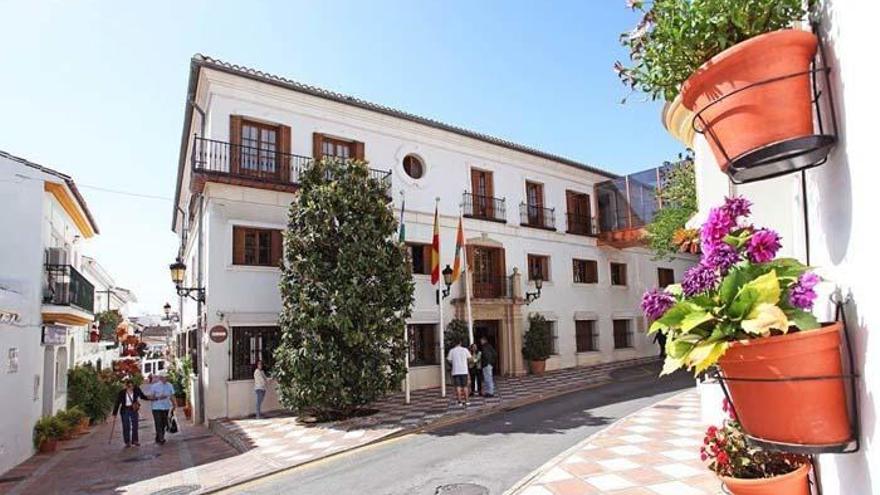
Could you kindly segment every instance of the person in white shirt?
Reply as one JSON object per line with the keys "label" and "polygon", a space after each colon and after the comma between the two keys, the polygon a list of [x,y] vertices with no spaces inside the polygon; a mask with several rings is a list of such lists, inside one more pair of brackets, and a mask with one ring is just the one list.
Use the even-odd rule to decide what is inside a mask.
{"label": "person in white shirt", "polygon": [[452,364],[452,379],[453,383],[456,388],[456,394],[459,406],[469,406],[468,396],[469,361],[472,357],[468,349],[462,346],[461,338],[455,342],[456,345],[448,352],[447,360]]}
{"label": "person in white shirt", "polygon": [[261,408],[266,392],[266,380],[267,378],[263,369],[263,365],[261,359],[255,362],[254,373],[254,389],[256,397],[256,418],[261,419]]}

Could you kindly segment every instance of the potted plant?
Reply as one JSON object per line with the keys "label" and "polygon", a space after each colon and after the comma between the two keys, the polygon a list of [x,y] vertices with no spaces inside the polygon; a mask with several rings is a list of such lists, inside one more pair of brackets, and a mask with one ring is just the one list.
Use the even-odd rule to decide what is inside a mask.
{"label": "potted plant", "polygon": [[88,417],[82,409],[76,406],[74,406],[65,410],[59,411],[56,416],[65,426],[69,433],[65,439],[69,439],[75,434],[80,434],[86,432],[88,425]]}
{"label": "potted plant", "polygon": [[744,429],[751,435],[771,441],[809,445],[838,444],[849,440],[851,435],[843,381],[839,379],[810,380],[802,378],[842,375],[840,347],[841,323],[821,325],[809,311],[817,296],[814,289],[821,279],[795,259],[775,257],[782,243],[777,232],[747,223],[751,205],[744,197],[727,198],[723,206],[712,209],[700,232],[702,254],[700,263],[686,272],[681,283],[650,291],[643,296],[642,307],[651,324],[648,333],[661,332],[667,336],[664,375],[684,366],[699,373],[717,363],[724,378]]}
{"label": "potted plant", "polygon": [[736,495],[811,495],[808,477],[811,465],[808,456],[766,451],[758,448],[750,447],[740,425],[733,414],[732,408],[725,402],[725,409],[731,414],[731,418],[725,421],[721,427],[710,426],[706,432],[700,452],[700,457],[722,481],[727,489],[725,493]]}
{"label": "potted plant", "polygon": [[56,416],[41,417],[36,423],[34,427],[34,446],[38,449],[40,453],[50,453],[56,451],[58,439],[64,434],[64,425]]}
{"label": "potted plant", "polygon": [[[641,21],[633,31],[621,35],[621,43],[629,49],[632,64],[629,68],[617,61],[615,68],[622,81],[632,89],[672,103],[666,109],[680,114],[678,102],[692,112],[704,111],[705,131],[715,137],[708,140],[719,164],[724,168],[729,164],[714,139],[720,141],[731,159],[749,151],[780,141],[814,134],[809,70],[819,42],[813,33],[793,28],[807,16],[803,0],[755,0],[747,2],[732,2],[728,0],[656,0],[650,3],[639,0],[630,0],[632,8],[643,13]],[[772,81],[737,93],[745,86]],[[727,97],[707,108],[723,95]],[[676,121],[675,115],[663,120]]]}
{"label": "potted plant", "polygon": [[549,323],[541,314],[532,314],[529,318],[529,327],[523,337],[523,346],[522,350],[523,356],[529,363],[529,367],[531,374],[540,375],[544,373],[546,366],[546,361],[552,353],[552,331]]}

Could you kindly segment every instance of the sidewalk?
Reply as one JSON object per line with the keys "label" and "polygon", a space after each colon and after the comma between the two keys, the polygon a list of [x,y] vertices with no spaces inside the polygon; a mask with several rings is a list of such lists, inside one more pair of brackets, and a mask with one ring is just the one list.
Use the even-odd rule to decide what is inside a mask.
{"label": "sidewalk", "polygon": [[542,376],[528,376],[497,379],[497,396],[489,399],[475,397],[467,409],[457,407],[451,387],[446,398],[441,398],[437,388],[413,392],[410,405],[404,404],[403,393],[394,394],[369,406],[379,411],[371,416],[314,425],[301,425],[293,415],[278,413],[259,420],[252,418],[211,421],[210,430],[181,422],[182,432],[169,436],[167,445],[159,446],[152,443],[152,420],[142,416],[140,426],[142,446],[136,449],[122,449],[118,424],[113,445],[107,445],[110,423],[95,426],[87,435],[62,444],[56,454],[35,456],[0,477],[0,495],[35,494],[185,494],[208,493],[378,441],[420,430],[432,429],[540,401],[563,394],[609,382],[613,371],[616,378],[654,374],[658,371],[655,357],[637,360],[550,372]]}
{"label": "sidewalk", "polygon": [[720,483],[713,473],[700,461],[698,452],[705,430],[699,419],[699,400],[696,390],[690,390],[628,416],[606,429],[588,438],[538,469],[509,491],[507,495],[592,495],[596,494],[621,495],[711,495],[722,494]]}

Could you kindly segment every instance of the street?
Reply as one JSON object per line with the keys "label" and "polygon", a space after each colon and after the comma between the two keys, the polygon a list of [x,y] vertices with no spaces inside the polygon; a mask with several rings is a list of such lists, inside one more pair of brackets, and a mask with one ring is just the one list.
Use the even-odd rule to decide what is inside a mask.
{"label": "street", "polygon": [[457,493],[441,490],[443,486],[464,483],[480,485],[468,493],[502,493],[532,471],[586,437],[604,428],[627,415],[693,385],[693,380],[686,372],[658,379],[656,366],[620,370],[614,373],[615,382],[480,419],[429,432],[410,435],[357,450],[229,489],[226,493],[271,494],[414,494]]}

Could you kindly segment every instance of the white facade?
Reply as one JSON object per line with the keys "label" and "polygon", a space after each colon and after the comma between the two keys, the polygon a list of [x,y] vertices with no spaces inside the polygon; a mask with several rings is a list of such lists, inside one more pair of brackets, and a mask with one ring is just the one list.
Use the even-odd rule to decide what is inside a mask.
{"label": "white facade", "polygon": [[[805,198],[801,191],[800,173],[750,185],[732,187],[732,192],[744,195],[754,203],[754,223],[778,230],[783,237],[783,253],[804,260],[809,245],[810,262],[825,280],[815,312],[822,321],[834,318],[833,306],[825,296],[836,289],[853,297],[846,309],[858,375],[858,397],[861,420],[861,451],[851,454],[818,456],[823,495],[840,495],[880,493],[880,436],[877,429],[878,409],[877,397],[880,392],[880,340],[870,336],[880,325],[880,310],[876,304],[878,272],[877,253],[878,234],[875,208],[879,173],[876,164],[876,91],[869,76],[869,61],[877,58],[873,46],[865,41],[880,10],[877,3],[829,0],[821,12],[821,32],[832,71],[831,83],[839,127],[839,141],[826,164],[806,172],[806,198],[809,238],[805,235],[803,207]],[[695,143],[700,210],[705,215],[709,207],[719,204],[729,187],[726,176],[720,173],[705,142]]]}
{"label": "white facade", "polygon": [[[651,253],[640,247],[621,249],[600,245],[596,237],[566,234],[566,190],[590,194],[592,212],[598,211],[593,186],[609,178],[609,174],[521,149],[516,149],[402,118],[205,67],[194,71],[196,103],[206,112],[205,137],[221,142],[230,141],[230,116],[291,127],[291,154],[312,157],[314,132],[364,143],[364,156],[371,168],[390,171],[393,204],[398,216],[402,193],[406,203],[405,220],[407,242],[431,243],[435,198],[440,197],[441,267],[453,262],[455,235],[463,192],[472,190],[471,175],[473,168],[493,173],[494,196],[506,200],[504,223],[465,217],[464,228],[468,244],[503,248],[504,276],[520,273],[519,286],[526,286],[527,255],[549,256],[549,275],[540,298],[531,305],[474,301],[475,318],[498,320],[511,334],[501,352],[503,371],[510,373],[525,373],[519,348],[528,313],[538,312],[554,322],[559,352],[546,363],[550,369],[654,355],[659,349],[646,334],[638,303],[645,289],[657,285],[657,267],[672,268],[677,279],[694,261],[685,255],[668,262],[653,262]],[[193,211],[184,252],[189,286],[197,285],[199,230],[203,237],[203,284],[206,289],[205,330],[220,324],[229,330],[229,338],[219,344],[205,337],[206,418],[242,416],[253,412],[252,380],[232,380],[232,335],[235,327],[276,325],[281,306],[278,268],[233,264],[233,227],[242,226],[284,230],[288,207],[295,193],[212,181],[205,183],[202,196],[192,199],[191,136],[185,136],[179,207],[184,211]],[[543,205],[555,209],[555,231],[521,226],[520,203],[526,200],[526,181],[543,184]],[[415,303],[409,323],[438,324],[439,314],[428,275],[416,275]],[[575,319],[594,320],[599,334],[599,351],[578,354],[575,350]],[[574,284],[572,272],[572,258],[597,261],[598,283]],[[412,368],[412,382],[416,388],[439,385],[439,365]],[[614,350],[612,319],[630,320],[632,347]],[[463,288],[458,284],[444,303],[445,323],[454,315],[463,316]],[[401,166],[405,155],[416,155],[426,167],[422,178],[411,179]],[[609,262],[626,263],[626,286],[611,286]],[[183,329],[196,323],[195,303],[185,302]],[[201,123],[196,111],[187,130],[198,133]],[[271,391],[267,398],[269,408],[277,407],[277,399]],[[176,218],[179,233],[184,222],[181,214]],[[535,291],[530,283],[517,293]],[[200,202],[205,212],[199,215]]]}
{"label": "white facade", "polygon": [[[66,375],[82,342],[82,334],[88,331],[86,320],[92,313],[80,308],[44,302],[47,287],[46,252],[47,248],[61,248],[67,251],[66,263],[76,270],[80,268],[82,247],[86,240],[97,232],[69,177],[0,151],[0,192],[3,214],[0,218],[0,231],[15,235],[4,235],[0,245],[0,312],[17,314],[16,319],[0,319],[0,399],[5,409],[0,422],[0,474],[31,455],[33,425],[41,415],[53,414],[66,405]],[[43,326],[56,328],[57,344],[42,344]],[[55,285],[56,291],[64,285]]]}

